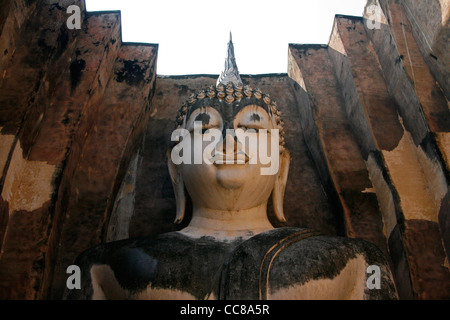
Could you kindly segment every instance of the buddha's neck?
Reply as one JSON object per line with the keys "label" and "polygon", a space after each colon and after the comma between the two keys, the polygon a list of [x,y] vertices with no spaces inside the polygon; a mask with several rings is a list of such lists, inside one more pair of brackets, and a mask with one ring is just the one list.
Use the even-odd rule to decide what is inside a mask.
{"label": "buddha's neck", "polygon": [[192,238],[212,237],[219,241],[231,241],[240,239],[244,240],[262,232],[273,229],[272,225],[268,219],[267,214],[267,203],[251,209],[232,211],[225,211],[199,207],[194,206],[192,219],[189,225],[180,232]]}

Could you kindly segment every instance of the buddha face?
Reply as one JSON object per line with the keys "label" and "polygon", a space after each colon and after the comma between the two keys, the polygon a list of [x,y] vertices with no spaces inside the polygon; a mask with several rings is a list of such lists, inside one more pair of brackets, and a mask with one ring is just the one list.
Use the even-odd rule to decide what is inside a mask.
{"label": "buddha face", "polygon": [[[220,102],[215,99],[206,99],[191,107],[184,120],[183,127],[177,135],[181,142],[170,151],[169,160],[169,167],[177,199],[177,211],[181,207],[184,212],[183,198],[184,186],[191,197],[194,206],[223,211],[235,211],[251,209],[266,204],[271,194],[276,194],[282,199],[274,201],[274,205],[281,201],[280,220],[284,219],[282,212],[282,202],[289,164],[289,153],[284,149],[280,154],[279,141],[279,131],[267,105],[258,101],[249,100],[245,103],[236,103],[232,104]],[[177,216],[182,219],[183,212],[178,212]]]}
{"label": "buddha face", "polygon": [[[231,210],[248,209],[260,205],[270,197],[278,170],[271,175],[262,175],[263,169],[268,165],[263,165],[259,154],[263,152],[270,155],[274,162],[279,162],[279,150],[274,150],[278,154],[271,155],[271,140],[274,128],[267,112],[261,106],[249,105],[238,111],[235,116],[231,116],[212,107],[201,107],[194,110],[188,118],[186,128],[190,133],[191,159],[190,164],[184,163],[180,165],[181,174],[187,190],[196,205],[222,210]],[[195,157],[202,159],[201,163],[196,164]],[[262,133],[264,129],[267,139],[263,140]],[[264,148],[259,148],[259,144],[264,144]],[[275,139],[277,144],[279,139]]]}

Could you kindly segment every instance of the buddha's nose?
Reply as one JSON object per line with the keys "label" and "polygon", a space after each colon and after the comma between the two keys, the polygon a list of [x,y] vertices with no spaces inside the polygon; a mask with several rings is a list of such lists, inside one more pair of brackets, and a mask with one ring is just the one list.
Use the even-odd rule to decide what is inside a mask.
{"label": "buddha's nose", "polygon": [[233,123],[230,121],[231,122],[226,121],[223,128],[222,135],[223,153],[226,154],[234,154],[237,150],[237,144],[236,146],[237,139],[234,130],[233,126],[232,128]]}
{"label": "buddha's nose", "polygon": [[223,141],[223,154],[233,154],[237,152],[237,144],[236,137],[231,134],[232,133],[227,133],[224,138]]}

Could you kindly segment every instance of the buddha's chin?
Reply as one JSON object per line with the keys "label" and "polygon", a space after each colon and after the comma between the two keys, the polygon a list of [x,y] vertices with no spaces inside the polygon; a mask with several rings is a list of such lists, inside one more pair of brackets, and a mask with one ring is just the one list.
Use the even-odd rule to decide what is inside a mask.
{"label": "buddha's chin", "polygon": [[243,186],[245,182],[248,178],[246,174],[246,165],[222,165],[218,167],[216,177],[218,182],[220,186],[226,189],[237,189]]}

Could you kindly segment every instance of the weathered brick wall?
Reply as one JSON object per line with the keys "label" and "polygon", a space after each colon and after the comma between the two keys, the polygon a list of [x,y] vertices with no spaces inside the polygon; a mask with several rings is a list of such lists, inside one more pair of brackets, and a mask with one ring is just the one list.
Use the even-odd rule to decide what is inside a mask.
{"label": "weathered brick wall", "polygon": [[[5,2],[6,17],[2,23],[1,43],[2,47],[0,102],[1,205],[0,216],[1,225],[0,298],[19,299],[47,298],[51,290],[53,297],[61,297],[64,281],[65,269],[81,251],[102,241],[104,227],[117,191],[134,150],[140,145],[148,116],[148,110],[155,83],[157,45],[122,45],[120,35],[120,13],[83,14],[82,30],[70,30],[66,27],[67,7],[74,1]],[[84,1],[77,1],[77,5],[84,9]]]}
{"label": "weathered brick wall", "polygon": [[[344,217],[348,236],[364,238],[375,243],[390,256],[400,298],[438,299],[450,297],[450,275],[448,267],[449,210],[448,181],[448,138],[450,115],[444,85],[419,48],[422,44],[411,28],[415,18],[407,15],[407,3],[398,1],[369,1],[364,18],[337,15],[328,46],[291,45],[289,74],[302,88],[302,103],[299,107],[303,112],[302,123],[313,138],[306,138],[314,152],[316,163],[328,169],[328,179],[334,185],[344,209]],[[347,172],[357,171],[357,159],[364,175],[353,174],[349,184],[342,174],[348,163],[352,163]],[[343,141],[353,146],[338,154]],[[439,28],[433,23],[435,34],[440,34],[445,23]],[[378,28],[372,29],[371,19],[380,23]],[[378,206],[368,199],[376,195]],[[374,5],[378,7],[377,13],[368,8]],[[434,12],[429,18],[437,17],[442,12]],[[363,182],[370,185],[365,191]],[[365,203],[373,205],[361,207]],[[345,134],[343,139],[336,138]]]}
{"label": "weathered brick wall", "polygon": [[[5,0],[0,3],[0,299],[60,299],[65,286],[66,269],[81,252],[101,242],[158,234],[179,229],[186,225],[174,226],[175,202],[167,167],[167,152],[177,110],[190,94],[214,84],[219,75],[175,76],[156,77],[157,45],[123,44],[120,37],[120,14],[116,12],[84,13],[84,1],[40,1]],[[450,298],[450,275],[448,261],[450,250],[450,206],[449,201],[450,117],[448,105],[448,5],[446,1],[370,0],[368,6],[376,5],[380,28],[371,29],[366,22],[375,14],[366,10],[364,17],[336,16],[328,45],[289,45],[288,74],[242,76],[244,83],[268,93],[283,113],[286,126],[286,144],[293,155],[285,199],[286,226],[310,227],[328,234],[360,238],[375,243],[390,261],[400,298],[429,299]],[[78,4],[83,10],[82,30],[68,30],[65,25],[67,5]]]}
{"label": "weathered brick wall", "polygon": [[408,24],[417,42],[419,49],[423,56],[431,72],[448,98],[450,97],[450,78],[448,74],[450,67],[450,5],[448,1],[444,0],[428,0],[422,1],[408,0],[398,1],[402,6],[403,11],[409,22]]}

